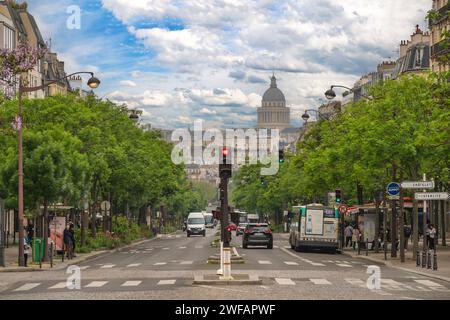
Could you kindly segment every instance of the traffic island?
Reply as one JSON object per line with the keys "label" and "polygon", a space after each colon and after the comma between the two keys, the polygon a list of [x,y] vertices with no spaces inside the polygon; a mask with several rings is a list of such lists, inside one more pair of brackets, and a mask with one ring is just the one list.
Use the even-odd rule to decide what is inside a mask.
{"label": "traffic island", "polygon": [[257,275],[241,274],[232,274],[233,279],[229,280],[224,280],[218,275],[210,274],[208,275],[195,275],[193,283],[195,285],[262,285],[262,281]]}
{"label": "traffic island", "polygon": [[[231,263],[234,264],[244,264],[245,262],[242,256],[240,256],[234,246],[233,248],[233,252],[231,255]],[[209,257],[207,263],[210,264],[216,264],[220,265],[221,261],[221,257],[220,252]]]}

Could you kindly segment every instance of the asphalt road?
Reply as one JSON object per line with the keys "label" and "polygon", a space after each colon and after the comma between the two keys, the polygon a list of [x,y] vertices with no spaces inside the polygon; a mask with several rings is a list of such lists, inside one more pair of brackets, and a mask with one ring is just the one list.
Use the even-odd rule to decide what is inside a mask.
{"label": "asphalt road", "polygon": [[[69,289],[66,285],[67,278],[71,275],[64,270],[56,271],[17,273],[0,273],[0,300],[19,299],[164,299],[179,300],[214,299],[235,300],[250,299],[255,300],[264,299],[316,299],[333,300],[366,299],[370,300],[391,299],[409,300],[420,299],[450,299],[450,283],[395,269],[380,265],[381,290],[370,290],[367,286],[369,262],[359,259],[354,259],[341,254],[311,253],[299,253],[290,249],[286,235],[275,234],[273,250],[261,248],[238,249],[239,254],[243,256],[245,264],[233,266],[232,273],[255,274],[264,280],[262,285],[219,286],[197,285],[191,284],[195,274],[214,274],[219,266],[207,264],[208,257],[219,250],[209,246],[214,237],[216,230],[209,230],[206,237],[186,237],[185,233],[180,232],[147,241],[133,247],[106,254],[79,264],[81,278],[80,289]],[[234,242],[240,244],[240,237],[234,237]]]}

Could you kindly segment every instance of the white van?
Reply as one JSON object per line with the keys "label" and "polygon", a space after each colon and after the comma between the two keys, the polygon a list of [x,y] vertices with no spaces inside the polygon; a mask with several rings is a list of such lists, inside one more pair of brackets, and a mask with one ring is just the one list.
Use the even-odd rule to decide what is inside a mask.
{"label": "white van", "polygon": [[205,224],[206,228],[214,228],[214,217],[212,213],[203,213],[203,215],[205,219]]}
{"label": "white van", "polygon": [[189,214],[187,221],[187,237],[189,237],[192,235],[201,235],[206,236],[205,222],[205,218],[203,214],[203,213],[194,212]]}

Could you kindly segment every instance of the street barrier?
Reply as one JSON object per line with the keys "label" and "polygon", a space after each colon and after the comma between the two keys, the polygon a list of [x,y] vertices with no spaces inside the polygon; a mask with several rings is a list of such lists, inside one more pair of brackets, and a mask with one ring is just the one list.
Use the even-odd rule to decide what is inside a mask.
{"label": "street barrier", "polygon": [[421,266],[420,252],[418,249],[416,255],[417,255],[416,266],[419,267]]}
{"label": "street barrier", "polygon": [[424,250],[422,253],[422,268],[425,268],[426,266],[427,256],[426,258],[426,253]]}
{"label": "street barrier", "polygon": [[427,262],[427,269],[431,269],[432,268],[431,253],[432,252],[428,251]]}
{"label": "street barrier", "polygon": [[436,270],[434,271],[438,270],[437,257],[437,253],[435,248],[433,258],[433,270]]}
{"label": "street barrier", "polygon": [[366,245],[365,243],[366,247],[366,256],[368,256],[369,246],[369,241],[367,237],[366,241]]}

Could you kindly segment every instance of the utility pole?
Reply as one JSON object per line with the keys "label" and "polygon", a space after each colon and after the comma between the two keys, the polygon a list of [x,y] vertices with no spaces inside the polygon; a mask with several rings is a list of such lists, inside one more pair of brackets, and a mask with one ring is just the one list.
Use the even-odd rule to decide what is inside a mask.
{"label": "utility pole", "polygon": [[[405,262],[405,244],[404,223],[404,198],[403,200],[404,195],[403,188],[400,188],[400,216],[399,220],[400,238],[400,258],[402,263]],[[401,173],[400,176],[400,180],[403,181],[403,173]]]}
{"label": "utility pole", "polygon": [[219,165],[220,187],[221,213],[221,238],[224,244],[224,249],[230,247],[228,225],[229,227],[229,218],[228,195],[228,182],[231,177],[232,173],[232,166],[229,160],[228,162],[229,149],[223,147],[221,154],[221,160]]}
{"label": "utility pole", "polygon": [[[423,233],[423,257],[426,257],[427,255],[428,247],[426,231],[427,229],[427,201],[425,200],[423,200]],[[424,172],[423,177],[423,181],[426,181],[426,175]],[[424,189],[423,192],[425,192],[428,190]]]}
{"label": "utility pole", "polygon": [[[391,257],[397,257],[397,247],[396,249],[398,231],[397,224],[397,213],[396,200],[391,200],[391,208],[392,212],[391,219]],[[394,161],[392,167],[392,181],[396,181],[397,165]]]}

